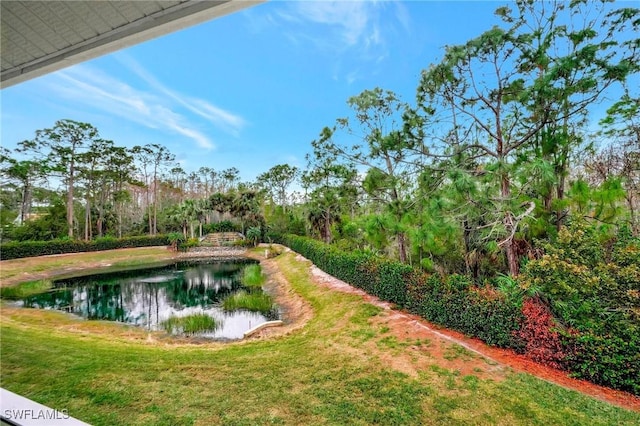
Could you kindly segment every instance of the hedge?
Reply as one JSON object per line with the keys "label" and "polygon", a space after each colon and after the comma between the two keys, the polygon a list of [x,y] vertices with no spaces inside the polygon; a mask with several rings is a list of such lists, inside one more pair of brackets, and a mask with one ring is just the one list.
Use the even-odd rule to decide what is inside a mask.
{"label": "hedge", "polygon": [[459,275],[450,276],[444,283],[437,275],[430,276],[405,264],[363,253],[345,252],[321,242],[304,237],[292,235],[285,235],[281,242],[310,260],[322,270],[342,280],[384,300],[392,302],[437,324],[460,331],[468,335],[479,338],[492,345],[502,347],[519,348],[522,344],[514,335],[523,319],[520,307],[508,302],[496,292],[488,295],[480,291],[470,291],[471,283],[466,277]]}
{"label": "hedge", "polygon": [[96,251],[126,248],[156,246],[168,245],[169,241],[166,235],[158,235],[156,236],[143,236],[127,237],[119,239],[107,237],[98,239],[91,241],[67,240],[37,241],[12,242],[6,243],[0,245],[0,260],[4,260],[47,255]]}
{"label": "hedge", "polygon": [[625,333],[600,335],[589,332],[584,332],[565,336],[563,344],[568,354],[565,360],[568,369],[575,377],[588,380],[594,383],[630,392],[636,395],[640,395],[640,338],[636,330],[630,330]]}
{"label": "hedge", "polygon": [[[540,350],[549,348],[539,346],[545,342],[534,342],[523,327],[531,326],[531,313],[524,310],[520,304],[507,300],[503,294],[491,287],[477,288],[465,276],[453,275],[444,280],[437,275],[428,275],[407,265],[363,253],[345,252],[318,241],[294,235],[287,235],[280,238],[280,242],[309,259],[322,270],[381,299],[392,302],[432,322],[480,339],[491,345],[510,348],[531,357],[527,351],[533,346]],[[640,338],[635,328],[624,332],[602,336],[589,332],[575,333],[563,336],[562,341],[555,342],[554,364],[545,359],[538,362],[568,370],[575,376],[606,386],[640,395]],[[558,335],[553,327],[544,324],[544,333]]]}

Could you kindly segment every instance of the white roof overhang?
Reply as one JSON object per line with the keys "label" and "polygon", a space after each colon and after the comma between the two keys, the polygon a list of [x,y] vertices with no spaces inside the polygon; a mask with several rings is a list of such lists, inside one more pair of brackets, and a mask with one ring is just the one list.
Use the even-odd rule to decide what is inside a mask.
{"label": "white roof overhang", "polygon": [[266,0],[213,0],[199,1],[195,0],[159,1],[49,1],[1,0],[0,4],[1,10],[1,62],[0,87],[4,88],[135,44],[261,3]]}

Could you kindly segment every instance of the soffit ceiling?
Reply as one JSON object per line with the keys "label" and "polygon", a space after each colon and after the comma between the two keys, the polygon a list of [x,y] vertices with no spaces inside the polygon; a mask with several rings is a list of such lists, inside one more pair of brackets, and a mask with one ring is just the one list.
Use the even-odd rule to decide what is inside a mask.
{"label": "soffit ceiling", "polygon": [[2,88],[117,50],[260,3],[265,0],[248,0],[198,1],[192,0],[156,1],[33,1],[1,0],[1,10],[1,65],[0,84]]}

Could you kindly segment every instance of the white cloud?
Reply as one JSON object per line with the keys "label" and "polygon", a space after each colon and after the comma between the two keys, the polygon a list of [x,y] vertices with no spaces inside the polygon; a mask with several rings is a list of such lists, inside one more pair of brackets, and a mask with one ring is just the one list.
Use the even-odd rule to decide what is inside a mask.
{"label": "white cloud", "polygon": [[188,96],[182,95],[168,88],[161,83],[132,58],[124,54],[118,54],[116,58],[146,82],[150,86],[156,90],[169,97],[192,112],[210,121],[215,125],[223,130],[236,136],[245,125],[245,120],[241,117],[204,100]]}
{"label": "white cloud", "polygon": [[[269,20],[263,19],[262,23],[278,29],[293,45],[304,48],[310,44],[319,51],[340,62],[340,58],[355,56],[362,60],[374,63],[388,57],[389,42],[388,37],[397,36],[398,32],[408,32],[410,28],[410,20],[405,6],[398,2],[376,1],[303,1],[279,3],[276,11],[268,16]],[[358,71],[344,69],[340,75],[334,74],[336,78],[351,84],[359,75]],[[255,17],[249,17],[253,23]],[[338,64],[338,69],[343,67]]]}
{"label": "white cloud", "polygon": [[346,75],[346,80],[348,84],[352,84],[353,83],[358,79],[359,73],[357,70],[351,72]]}
{"label": "white cloud", "polygon": [[346,45],[351,46],[358,44],[367,34],[370,26],[376,27],[375,17],[377,7],[376,3],[356,1],[311,1],[309,2],[297,2],[293,3],[293,7],[297,16],[306,21],[332,27]]}
{"label": "white cloud", "polygon": [[397,20],[402,26],[405,32],[410,32],[411,28],[411,22],[409,14],[405,5],[400,2],[395,2],[395,15]]}
{"label": "white cloud", "polygon": [[[130,57],[122,55],[118,59],[146,83],[141,87],[128,84],[86,64],[79,65],[59,72],[51,76],[49,89],[70,100],[76,105],[80,105],[163,132],[175,135],[180,135],[194,142],[198,147],[209,150],[214,149],[215,145],[209,136],[203,131],[211,126],[236,136],[247,123],[242,117],[225,110],[203,99],[180,94],[165,86]],[[203,119],[198,122],[189,112]]]}

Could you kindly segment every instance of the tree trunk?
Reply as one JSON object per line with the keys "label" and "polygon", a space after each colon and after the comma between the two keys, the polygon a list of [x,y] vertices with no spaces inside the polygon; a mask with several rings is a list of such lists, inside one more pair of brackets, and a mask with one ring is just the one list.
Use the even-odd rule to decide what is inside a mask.
{"label": "tree trunk", "polygon": [[122,205],[120,205],[118,213],[118,237],[121,238],[122,238]]}
{"label": "tree trunk", "polygon": [[73,157],[70,162],[69,171],[69,176],[67,196],[67,215],[68,235],[69,239],[73,239],[73,220],[74,210],[73,206],[74,194],[74,162]]}
{"label": "tree trunk", "polygon": [[21,203],[20,213],[19,217],[21,226],[25,221],[27,219],[30,212],[31,200],[31,186],[28,182],[24,184]]}
{"label": "tree trunk", "polygon": [[507,260],[510,276],[515,277],[519,272],[519,266],[515,240],[513,238],[508,241],[506,245],[506,250]]}
{"label": "tree trunk", "polygon": [[640,227],[638,223],[636,209],[635,211],[634,202],[633,189],[628,189],[625,197],[629,210],[631,230],[633,236],[638,236],[640,232]]}
{"label": "tree trunk", "polygon": [[[152,226],[153,228],[152,219],[152,213],[150,197],[150,186],[151,185],[147,184],[146,193],[146,200],[147,204],[146,209],[147,209],[148,219],[149,235],[153,235]],[[145,181],[149,180],[148,179],[145,175]]]}
{"label": "tree trunk", "polygon": [[89,241],[91,237],[91,232],[90,227],[91,229],[90,207],[90,203],[88,197],[85,201],[85,241]]}
{"label": "tree trunk", "polygon": [[406,237],[404,232],[400,232],[397,236],[398,242],[399,258],[400,262],[405,263],[406,263],[407,259],[406,244]]}
{"label": "tree trunk", "polygon": [[157,231],[157,207],[158,199],[157,192],[158,194],[157,187],[157,168],[158,167],[154,168],[154,194],[153,215],[153,228],[152,235],[156,235]]}
{"label": "tree trunk", "polygon": [[[516,244],[513,237],[514,228],[517,224],[514,219],[513,213],[510,210],[505,213],[504,223],[506,232],[509,236],[505,243],[505,249],[509,271],[510,275],[514,277],[519,273],[519,268]],[[510,195],[510,184],[508,176],[503,175],[501,185],[501,195],[505,201],[509,199]]]}
{"label": "tree trunk", "polygon": [[100,201],[98,207],[97,205],[98,211],[98,217],[96,225],[97,229],[98,237],[103,237],[104,226],[105,222],[104,213],[106,200],[105,202],[106,195],[104,190],[105,186],[103,186],[103,189],[100,194]]}
{"label": "tree trunk", "polygon": [[331,223],[330,216],[331,218],[330,210],[329,210],[325,212],[324,235],[325,243],[330,244],[332,239],[331,232]]}

